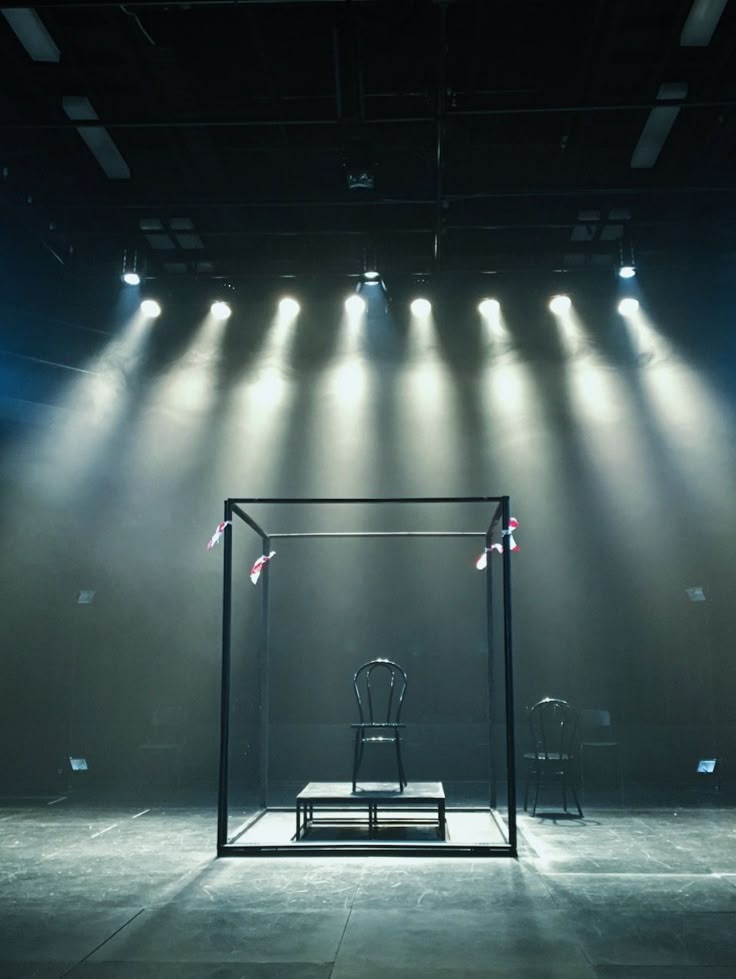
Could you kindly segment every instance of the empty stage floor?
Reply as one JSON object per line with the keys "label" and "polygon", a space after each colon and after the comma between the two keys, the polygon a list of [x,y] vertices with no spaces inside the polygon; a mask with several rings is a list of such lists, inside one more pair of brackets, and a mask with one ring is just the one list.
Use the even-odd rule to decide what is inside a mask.
{"label": "empty stage floor", "polygon": [[510,858],[338,857],[214,858],[215,816],[214,809],[93,806],[73,801],[35,799],[0,803],[0,976],[21,979],[69,976],[93,979],[365,979],[479,977],[619,977],[623,979],[721,978],[736,975],[736,821],[731,808],[668,808],[633,811],[590,809],[583,821],[520,816],[520,857]]}

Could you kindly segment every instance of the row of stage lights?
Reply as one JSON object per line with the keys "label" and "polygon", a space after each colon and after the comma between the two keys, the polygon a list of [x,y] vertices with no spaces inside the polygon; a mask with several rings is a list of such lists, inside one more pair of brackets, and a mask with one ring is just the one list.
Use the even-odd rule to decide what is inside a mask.
{"label": "row of stage lights", "polygon": [[[570,311],[572,304],[570,297],[566,295],[555,295],[550,300],[548,305],[551,312],[562,317]],[[300,312],[300,304],[292,297],[283,297],[279,303],[279,314],[286,318],[293,318]],[[359,316],[365,312],[366,303],[359,295],[352,295],[345,300],[345,311],[351,316]],[[497,299],[486,298],[479,303],[478,310],[485,317],[491,319],[500,315],[500,304]],[[431,302],[424,298],[415,298],[409,306],[413,315],[420,318],[429,316],[432,310]],[[210,308],[210,313],[216,320],[226,320],[232,315],[232,309],[228,302],[214,301]],[[162,314],[162,308],[156,300],[144,299],[140,305],[141,312],[147,317],[156,318]],[[632,297],[624,297],[618,304],[618,311],[622,316],[631,315],[639,309],[639,301]]]}

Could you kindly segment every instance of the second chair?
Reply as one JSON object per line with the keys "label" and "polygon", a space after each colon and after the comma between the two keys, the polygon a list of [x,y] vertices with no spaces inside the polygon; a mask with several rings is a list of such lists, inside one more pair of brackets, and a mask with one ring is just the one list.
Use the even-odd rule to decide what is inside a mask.
{"label": "second chair", "polygon": [[546,697],[527,710],[534,751],[525,754],[528,765],[523,809],[527,810],[530,785],[534,782],[534,798],[532,815],[536,815],[540,789],[550,783],[560,786],[564,813],[568,811],[567,802],[569,790],[575,803],[579,816],[583,816],[576,790],[577,774],[575,751],[577,744],[578,713],[570,704],[563,700]]}

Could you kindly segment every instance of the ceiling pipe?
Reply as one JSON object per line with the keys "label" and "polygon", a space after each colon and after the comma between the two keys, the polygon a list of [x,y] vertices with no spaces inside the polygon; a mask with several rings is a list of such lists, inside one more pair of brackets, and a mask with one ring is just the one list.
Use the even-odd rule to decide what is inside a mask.
{"label": "ceiling pipe", "polygon": [[[62,201],[54,201],[54,207],[66,210],[134,210],[149,211],[153,207],[178,210],[208,208],[249,209],[298,209],[303,211],[318,208],[387,208],[399,206],[432,206],[435,202],[430,198],[387,198],[327,200],[248,200],[229,198],[182,198],[167,200],[157,199],[154,204],[149,200],[114,200],[92,199],[86,196],[77,200],[67,197]],[[637,187],[609,187],[526,188],[447,194],[444,199],[452,202],[509,199],[563,198],[602,199],[613,197],[655,198],[660,197],[681,199],[688,196],[701,195],[722,197],[736,194],[736,186],[712,185],[680,185],[665,188]],[[22,198],[17,203],[22,207]]]}
{"label": "ceiling pipe", "polygon": [[435,136],[436,167],[435,174],[435,215],[433,261],[435,271],[439,270],[441,259],[441,242],[443,230],[444,212],[443,190],[445,159],[444,159],[446,135],[447,83],[447,14],[448,0],[442,0],[439,4],[440,17],[438,62],[439,66],[436,105]]}
{"label": "ceiling pipe", "polygon": [[[101,124],[108,129],[143,129],[266,128],[283,126],[306,127],[338,127],[342,122],[335,117],[326,118],[282,119],[204,119],[186,120],[174,119],[118,121],[110,120],[100,120],[94,123],[38,122],[20,122],[0,121],[0,130],[60,130]],[[472,110],[454,109],[444,117],[446,121],[476,117],[508,116],[612,112],[639,112],[661,107],[661,101],[646,100],[641,102],[591,105],[571,105],[502,107]],[[437,114],[426,115],[366,117],[361,121],[364,126],[376,125],[437,124]],[[726,99],[671,102],[683,111],[736,107],[736,98]]]}
{"label": "ceiling pipe", "polygon": [[[132,0],[124,5],[140,9],[157,7],[178,8],[227,6],[231,7],[293,5],[300,4],[306,5],[343,4],[346,0]],[[98,8],[121,8],[120,0],[42,0],[33,4],[33,9]],[[17,9],[29,7],[27,2],[2,2],[1,9]],[[351,0],[357,3],[371,3],[375,0]]]}

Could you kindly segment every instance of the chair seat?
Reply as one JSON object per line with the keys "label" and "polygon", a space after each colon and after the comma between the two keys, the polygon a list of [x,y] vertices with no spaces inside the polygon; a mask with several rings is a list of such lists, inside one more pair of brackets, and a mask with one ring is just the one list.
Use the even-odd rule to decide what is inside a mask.
{"label": "chair seat", "polygon": [[580,743],[580,747],[618,747],[620,743],[617,741],[584,741]]}
{"label": "chair seat", "polygon": [[553,752],[539,753],[530,752],[524,754],[524,758],[529,760],[542,762],[551,761],[565,761],[572,760],[574,756],[566,753]]}
{"label": "chair seat", "polygon": [[405,728],[406,724],[401,723],[397,724],[385,722],[364,722],[362,723],[355,723],[351,724],[351,728],[372,729],[377,729],[381,728],[388,729]]}

